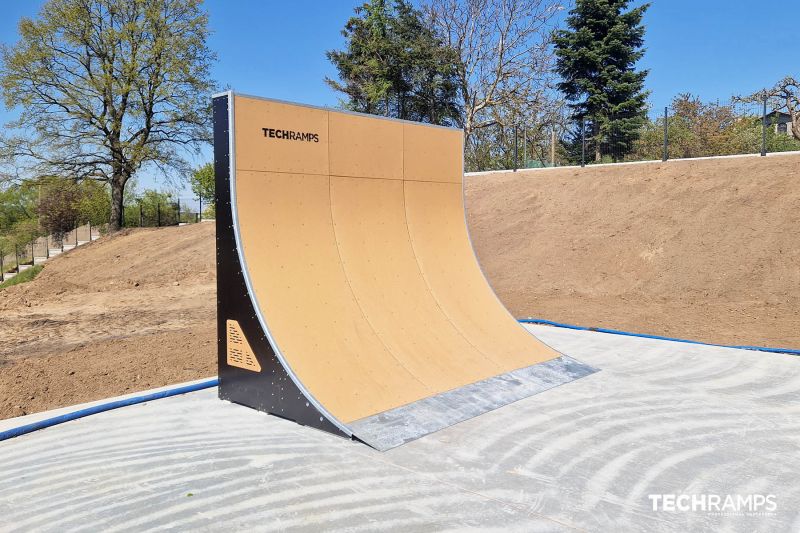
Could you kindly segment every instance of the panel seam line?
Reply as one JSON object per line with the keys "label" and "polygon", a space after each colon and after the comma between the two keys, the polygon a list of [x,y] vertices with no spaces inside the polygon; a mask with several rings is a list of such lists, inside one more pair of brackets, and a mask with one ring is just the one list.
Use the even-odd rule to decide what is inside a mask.
{"label": "panel seam line", "polygon": [[[353,288],[344,263],[338,238],[333,210],[333,201],[332,186],[333,178],[338,176],[328,174],[328,192],[332,229],[334,237],[334,241],[341,269],[349,290],[358,309],[367,324],[377,339],[391,357],[404,370],[428,392],[433,393],[435,392],[408,368],[403,364],[394,352],[389,347],[381,337],[377,330],[367,316]],[[382,410],[367,416],[374,416],[391,409]],[[330,165],[330,143],[328,143],[328,160]],[[330,119],[328,122],[328,136],[330,139]],[[362,417],[351,421],[347,423],[350,423],[367,417]]]}

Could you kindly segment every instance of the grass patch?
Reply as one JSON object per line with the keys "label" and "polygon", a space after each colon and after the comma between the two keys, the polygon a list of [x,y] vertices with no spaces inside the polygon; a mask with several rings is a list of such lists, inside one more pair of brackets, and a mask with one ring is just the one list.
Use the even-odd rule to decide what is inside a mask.
{"label": "grass patch", "polygon": [[11,286],[27,282],[32,280],[40,273],[43,268],[43,265],[36,265],[32,267],[23,271],[19,274],[10,279],[0,283],[0,289],[4,289]]}

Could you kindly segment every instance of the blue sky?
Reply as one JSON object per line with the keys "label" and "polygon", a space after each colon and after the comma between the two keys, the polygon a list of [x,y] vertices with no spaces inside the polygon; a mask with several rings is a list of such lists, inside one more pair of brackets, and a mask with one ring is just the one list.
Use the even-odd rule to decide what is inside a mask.
{"label": "blue sky", "polygon": [[[749,93],[771,84],[788,74],[800,74],[796,21],[786,9],[791,2],[739,0],[654,0],[645,20],[647,27],[646,54],[641,66],[650,69],[647,85],[652,92],[651,104],[660,109],[680,92],[691,92],[706,100],[728,100],[733,94]],[[342,46],[341,29],[359,0],[296,0],[289,2],[254,0],[206,0],[213,35],[209,44],[219,55],[213,74],[220,84],[241,92],[320,105],[335,106],[339,98],[322,80],[336,74],[324,55],[325,50]],[[43,2],[39,0],[3,1],[3,16],[0,20],[0,42],[11,45],[17,38],[17,22],[21,16],[34,16]],[[140,186],[157,186],[157,176],[142,176]],[[0,109],[0,121],[5,122],[14,115]],[[210,160],[210,149],[202,157]]]}

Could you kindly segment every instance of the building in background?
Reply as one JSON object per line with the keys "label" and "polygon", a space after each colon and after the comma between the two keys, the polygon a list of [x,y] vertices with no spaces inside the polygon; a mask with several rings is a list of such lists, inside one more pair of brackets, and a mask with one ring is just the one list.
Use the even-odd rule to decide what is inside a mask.
{"label": "building in background", "polygon": [[790,114],[778,111],[773,111],[768,117],[769,123],[773,125],[776,133],[788,135],[792,135],[792,120]]}

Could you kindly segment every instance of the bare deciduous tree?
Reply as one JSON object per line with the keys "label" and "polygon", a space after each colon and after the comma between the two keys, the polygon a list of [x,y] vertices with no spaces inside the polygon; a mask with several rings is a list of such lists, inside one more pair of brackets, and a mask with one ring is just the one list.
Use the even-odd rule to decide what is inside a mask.
{"label": "bare deciduous tree", "polygon": [[768,96],[776,100],[779,105],[776,106],[777,109],[786,109],[791,116],[792,124],[792,134],[798,140],[800,140],[800,82],[792,76],[788,76],[767,91]]}
{"label": "bare deciduous tree", "polygon": [[748,96],[741,97],[737,97],[733,100],[743,102],[761,102],[764,98],[768,99],[775,110],[786,110],[790,116],[792,121],[792,133],[795,139],[800,140],[800,82],[794,76],[787,76],[780,81],[771,88],[759,91]]}
{"label": "bare deciduous tree", "polygon": [[[564,8],[557,0],[430,0],[424,10],[431,24],[448,45],[456,50],[460,57],[459,90],[464,109],[459,126],[464,129],[468,152],[475,132],[492,126],[509,127],[511,120],[541,120],[543,114],[548,114],[548,109],[560,109],[559,105],[551,106],[557,97],[553,91],[555,79],[553,74],[554,56],[551,44],[551,37],[556,15]],[[556,113],[545,119],[554,121],[559,117]]]}

